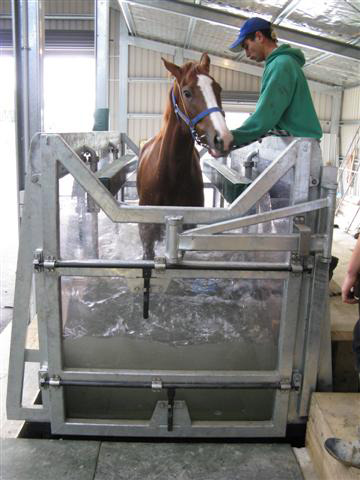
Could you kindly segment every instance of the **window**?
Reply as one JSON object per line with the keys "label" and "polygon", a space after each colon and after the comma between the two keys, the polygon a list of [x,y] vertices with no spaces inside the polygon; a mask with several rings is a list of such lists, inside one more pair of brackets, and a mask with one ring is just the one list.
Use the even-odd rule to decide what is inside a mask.
{"label": "window", "polygon": [[44,61],[44,130],[48,132],[78,132],[91,131],[94,123],[95,97],[95,61],[93,57],[86,55],[82,56],[74,55],[46,55]]}

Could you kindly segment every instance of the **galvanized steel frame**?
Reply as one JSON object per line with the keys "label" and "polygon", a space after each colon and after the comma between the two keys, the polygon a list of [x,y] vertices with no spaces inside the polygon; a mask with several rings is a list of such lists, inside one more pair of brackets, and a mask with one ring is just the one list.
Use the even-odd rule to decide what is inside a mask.
{"label": "galvanized steel frame", "polygon": [[[31,171],[27,177],[25,207],[20,241],[7,401],[8,418],[51,422],[52,432],[62,434],[155,436],[204,436],[225,437],[284,436],[288,418],[296,421],[306,415],[311,392],[315,389],[321,355],[318,348],[322,325],[326,323],[327,274],[328,270],[335,191],[332,173],[323,173],[322,198],[306,204],[309,193],[309,165],[312,147],[306,142],[293,142],[291,148],[297,150],[296,162],[281,154],[259,181],[255,182],[242,197],[243,204],[236,201],[228,208],[203,209],[191,208],[131,207],[117,203],[96,177],[83,163],[74,151],[82,144],[94,146],[102,156],[106,154],[106,145],[120,140],[121,136],[113,132],[95,132],[87,134],[39,135],[32,141],[31,160]],[[207,223],[219,221],[216,232],[227,230],[229,218],[238,217],[259,200],[266,190],[294,165],[295,172],[294,206],[283,210],[283,214],[294,216],[314,208],[321,209],[317,229],[311,243],[307,269],[314,258],[313,270],[304,271],[296,260],[291,262],[281,271],[262,271],[238,270],[212,270],[181,270],[181,266],[154,273],[154,279],[161,277],[170,279],[175,277],[277,279],[284,280],[284,299],[281,315],[279,339],[278,369],[269,371],[156,371],[63,369],[62,353],[60,279],[62,275],[142,277],[142,270],[95,268],[62,268],[36,273],[36,289],[39,347],[38,351],[26,349],[26,335],[28,323],[30,295],[33,272],[33,254],[38,247],[43,250],[45,258],[60,259],[59,242],[58,179],[66,168],[114,222],[165,222],[167,217],[181,214],[186,223]],[[177,404],[182,413],[176,413],[174,430],[169,432],[157,408],[149,421],[67,419],[65,412],[64,389],[54,386],[42,389],[42,406],[22,407],[22,393],[25,364],[28,360],[40,363],[40,375],[67,380],[97,380],[128,381],[161,379],[165,381],[191,381],[231,383],[235,381],[247,384],[280,382],[285,387],[276,391],[272,421],[215,422],[187,422],[186,405]],[[286,236],[274,235],[276,245],[264,246],[262,240],[256,237],[236,236],[241,248],[247,249],[247,242],[251,241],[252,249],[293,251],[297,255],[301,241],[301,233]],[[239,226],[252,224],[276,217],[280,214],[273,212],[236,220]],[[181,248],[186,248],[186,237],[195,243],[190,248],[198,248],[203,236],[194,229],[191,235],[179,235]],[[304,381],[299,393],[290,389],[295,366],[304,374]],[[235,248],[232,242],[228,245],[218,240],[221,236],[206,236],[208,241],[218,243],[221,250]],[[303,308],[302,301],[312,298],[308,308]],[[209,266],[203,261],[196,268]],[[302,341],[297,341],[299,334]]]}

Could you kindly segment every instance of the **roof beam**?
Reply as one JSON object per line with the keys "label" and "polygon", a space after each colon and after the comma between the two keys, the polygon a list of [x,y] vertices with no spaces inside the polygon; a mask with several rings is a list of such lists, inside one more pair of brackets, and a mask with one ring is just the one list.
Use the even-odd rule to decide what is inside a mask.
{"label": "roof beam", "polygon": [[[128,3],[181,15],[187,17],[191,17],[206,22],[219,25],[234,30],[238,30],[241,22],[249,18],[242,15],[236,15],[220,11],[213,8],[189,4],[181,1],[161,0],[130,0],[123,0]],[[353,45],[346,44],[314,35],[283,27],[277,25],[276,29],[280,40],[290,42],[294,44],[321,51],[335,55],[360,61],[360,48]]]}
{"label": "roof beam", "polygon": [[135,23],[131,12],[129,6],[126,2],[119,0],[121,11],[125,20],[128,31],[131,36],[136,36],[136,32]]}
{"label": "roof beam", "polygon": [[[309,67],[309,66],[317,64],[330,57],[331,57],[331,54],[327,53],[323,53],[308,61],[304,67],[305,68]],[[349,41],[349,45],[359,45],[360,41],[360,39],[358,38],[354,40],[350,42]]]}
{"label": "roof beam", "polygon": [[[191,46],[191,41],[193,33],[194,32],[197,20],[195,18],[191,17],[189,21],[188,28],[185,41],[184,44],[184,48],[189,48],[190,44]],[[198,5],[202,4],[201,3],[201,0],[195,0],[195,4]]]}
{"label": "roof beam", "polygon": [[[210,54],[212,64],[224,68],[260,77],[263,75],[263,68],[258,66],[252,65],[245,63],[240,63],[235,61]],[[177,47],[169,44],[138,37],[129,37],[129,45],[132,45],[141,48],[153,50],[162,53],[166,53],[170,55],[175,55]],[[315,81],[309,80],[308,81],[309,86],[312,90],[331,95],[335,92],[338,92],[341,87]],[[184,49],[184,57],[193,60],[199,60],[202,52],[188,49]]]}
{"label": "roof beam", "polygon": [[272,24],[277,25],[278,25],[290,15],[296,9],[298,5],[302,0],[289,0],[285,7],[284,7],[278,15],[274,15],[271,21]]}

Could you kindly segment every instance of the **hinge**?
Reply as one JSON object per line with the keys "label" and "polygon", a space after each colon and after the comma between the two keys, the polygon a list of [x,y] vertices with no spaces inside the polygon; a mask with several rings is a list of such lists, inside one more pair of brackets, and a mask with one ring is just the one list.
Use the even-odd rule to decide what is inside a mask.
{"label": "hinge", "polygon": [[46,366],[42,366],[39,371],[38,373],[39,383],[39,388],[47,388],[48,386],[49,377],[48,376],[48,370]]}
{"label": "hinge", "polygon": [[44,267],[44,261],[43,250],[40,248],[39,248],[35,250],[33,258],[33,264],[35,271],[39,272],[43,271]]}
{"label": "hinge", "polygon": [[54,270],[56,265],[56,261],[54,257],[48,256],[45,260],[43,250],[39,248],[40,249],[36,249],[33,258],[33,265],[34,269],[38,272],[43,272],[44,270],[45,269],[50,270]]}
{"label": "hinge", "polygon": [[285,378],[281,379],[280,384],[280,390],[283,391],[287,391],[292,390],[299,391],[301,387],[302,383],[302,375],[299,371],[295,370],[292,373],[291,378]]}

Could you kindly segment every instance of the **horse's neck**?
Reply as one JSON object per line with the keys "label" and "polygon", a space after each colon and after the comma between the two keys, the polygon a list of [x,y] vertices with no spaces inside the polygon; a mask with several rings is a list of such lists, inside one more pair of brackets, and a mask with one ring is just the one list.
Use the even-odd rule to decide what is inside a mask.
{"label": "horse's neck", "polygon": [[161,151],[165,161],[169,164],[174,164],[177,166],[181,165],[182,170],[188,165],[191,166],[193,158],[194,148],[194,141],[190,129],[183,121],[179,119],[173,114],[172,114],[166,126],[163,131],[163,138]]}

